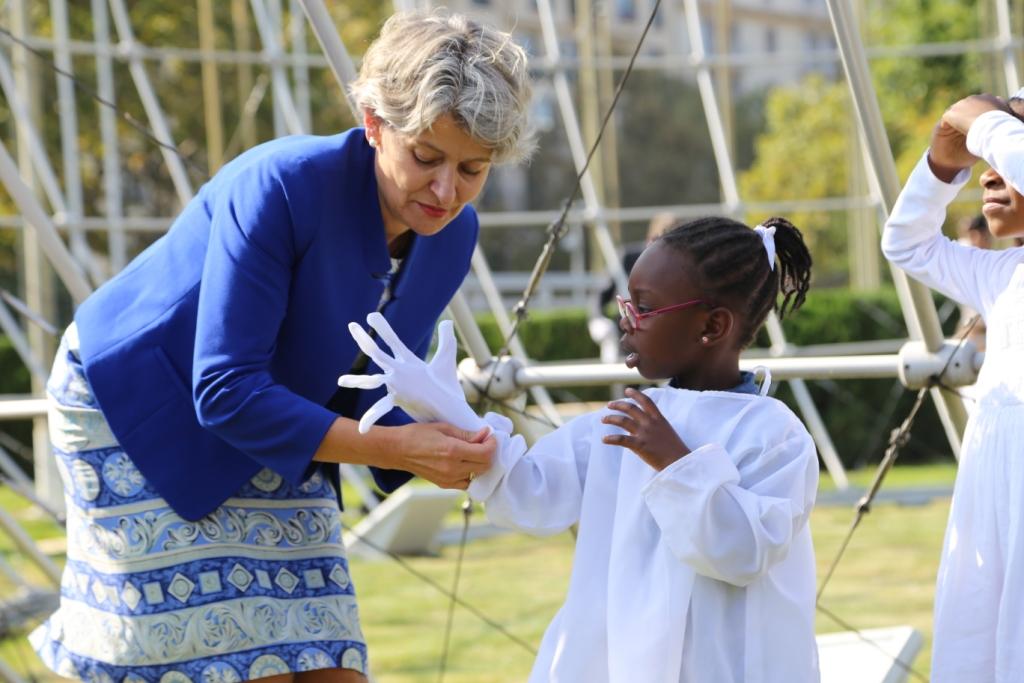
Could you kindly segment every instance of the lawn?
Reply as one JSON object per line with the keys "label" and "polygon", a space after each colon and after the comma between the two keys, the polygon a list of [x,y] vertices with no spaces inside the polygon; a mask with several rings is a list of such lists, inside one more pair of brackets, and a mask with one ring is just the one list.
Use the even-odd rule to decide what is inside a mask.
{"label": "lawn", "polygon": [[[941,498],[918,506],[879,504],[864,518],[822,600],[823,605],[847,622],[861,629],[910,623],[925,635],[925,650],[917,657],[915,668],[927,676],[930,647],[930,619],[934,579],[949,500]],[[458,547],[446,547],[439,557],[408,559],[405,566],[392,561],[376,562],[353,560],[352,572],[359,591],[363,625],[371,650],[372,666],[378,683],[438,682],[449,599],[409,570],[415,571],[448,589],[452,584]],[[572,559],[573,539],[567,532],[547,539],[508,534],[471,542],[466,548],[458,596],[533,648],[563,599]],[[529,651],[464,609],[457,606],[444,680],[450,683],[481,683],[525,680],[533,657]],[[819,576],[823,576],[853,518],[851,507],[820,506],[811,517],[818,558]],[[895,468],[890,477],[889,486],[933,486],[951,483],[954,469],[949,466]],[[7,490],[0,490],[0,504],[23,519],[37,538],[59,536],[59,531],[19,504]],[[0,642],[0,660],[24,674],[24,663],[36,659],[27,646]],[[0,533],[0,553],[27,575],[35,575]],[[844,630],[819,612],[818,632]],[[873,473],[867,472],[852,475],[854,486],[866,486]],[[482,513],[473,516],[473,524],[483,523]],[[823,476],[823,490],[831,487]]]}

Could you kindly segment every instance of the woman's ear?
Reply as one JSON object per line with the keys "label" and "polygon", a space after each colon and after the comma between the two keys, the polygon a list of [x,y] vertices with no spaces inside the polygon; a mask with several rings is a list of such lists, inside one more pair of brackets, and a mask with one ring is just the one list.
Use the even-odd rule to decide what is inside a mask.
{"label": "woman's ear", "polygon": [[725,307],[716,307],[710,311],[707,317],[699,340],[702,346],[711,347],[721,343],[730,338],[735,325],[735,315],[731,310]]}
{"label": "woman's ear", "polygon": [[368,144],[372,147],[378,147],[380,142],[380,138],[382,121],[375,113],[369,110],[363,110],[363,122],[365,130],[365,134]]}

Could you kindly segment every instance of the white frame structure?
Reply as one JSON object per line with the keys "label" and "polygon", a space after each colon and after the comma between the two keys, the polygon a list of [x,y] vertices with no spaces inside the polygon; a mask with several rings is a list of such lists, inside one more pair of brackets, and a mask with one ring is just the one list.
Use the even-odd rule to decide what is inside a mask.
{"label": "white frame structure", "polygon": [[[268,65],[278,133],[295,133],[309,130],[309,68],[331,68],[341,88],[355,77],[355,68],[321,0],[288,0],[292,22],[286,29],[282,22],[281,0],[247,0],[264,47],[260,52],[216,51],[210,43],[208,26],[200,49],[143,46],[136,41],[124,0],[91,0],[94,35],[91,43],[68,39],[68,0],[50,0],[54,38],[33,37],[25,29],[29,0],[8,0],[0,9],[19,19],[8,24],[20,41],[53,54],[56,66],[71,73],[73,54],[95,58],[98,96],[110,101],[114,98],[114,62],[126,63],[155,137],[173,147],[169,126],[145,62],[169,56],[196,63]],[[169,226],[171,218],[125,216],[115,113],[103,107],[100,115],[106,216],[84,216],[74,92],[69,80],[59,76],[56,97],[60,121],[63,187],[41,143],[42,137],[28,112],[28,73],[24,49],[0,37],[0,87],[17,117],[18,151],[13,156],[0,141],[0,180],[18,208],[19,216],[0,216],[0,227],[25,229],[26,247],[48,260],[75,303],[81,301],[108,275],[83,238],[85,231],[102,230],[109,236],[108,268],[116,272],[127,262],[125,236],[129,231],[159,233]],[[707,120],[724,202],[711,204],[612,209],[601,206],[589,173],[582,176],[583,209],[570,212],[570,223],[586,223],[619,289],[626,281],[608,226],[611,221],[647,219],[667,209],[682,217],[719,213],[737,216],[741,210],[774,211],[874,207],[881,226],[900,188],[868,70],[868,58],[846,0],[826,0],[838,49],[815,51],[814,59],[842,63],[856,107],[871,190],[870,197],[745,203],[740,200],[711,72],[713,67],[807,59],[807,54],[710,55],[704,48],[697,0],[683,0],[690,50],[688,55],[641,56],[636,67],[694,71]],[[897,270],[893,272],[910,339],[900,352],[853,355],[849,344],[826,356],[806,356],[788,345],[774,316],[769,322],[771,356],[743,363],[767,367],[776,379],[789,380],[831,475],[842,487],[846,476],[803,381],[818,378],[901,378],[908,386],[944,368],[954,352],[959,370],[948,378],[953,386],[972,382],[982,357],[969,345],[959,348],[943,338],[929,291]],[[549,421],[560,422],[545,386],[638,382],[640,376],[621,365],[532,363],[517,339],[512,339],[510,358],[494,360],[463,296],[457,295],[448,308],[472,360],[462,368],[467,377],[483,378],[498,370],[506,378],[504,398],[528,390]],[[550,0],[537,0],[546,51],[535,66],[538,72],[550,74],[575,167],[582,169],[586,153],[566,74],[580,62],[560,56]],[[1011,33],[1008,0],[993,0],[999,33],[990,40],[870,50],[874,56],[954,54],[970,50],[1002,55],[1007,89],[1014,92],[1019,83],[1015,54],[1023,42]],[[45,441],[45,401],[36,395],[0,399],[0,420],[33,418],[43,429],[36,428],[37,494],[54,505],[62,504]],[[0,300],[0,327],[12,340],[40,388],[46,366],[45,345],[16,320]],[[951,391],[930,389],[954,453],[958,452],[966,415],[962,400]],[[512,327],[482,250],[477,248],[471,265],[504,334]],[[557,215],[552,210],[481,214],[482,226],[545,226]],[[192,186],[181,158],[167,147],[161,151],[180,203],[192,198]],[[301,20],[304,14],[322,48],[322,54],[308,54]],[[203,69],[204,93],[216,95],[215,70]],[[42,284],[28,271],[26,284],[30,306]],[[622,67],[622,58],[597,60],[599,67]],[[208,6],[198,14],[201,22],[212,22]],[[291,35],[291,52],[281,44],[281,35]],[[38,562],[49,576],[52,572],[43,556]]]}

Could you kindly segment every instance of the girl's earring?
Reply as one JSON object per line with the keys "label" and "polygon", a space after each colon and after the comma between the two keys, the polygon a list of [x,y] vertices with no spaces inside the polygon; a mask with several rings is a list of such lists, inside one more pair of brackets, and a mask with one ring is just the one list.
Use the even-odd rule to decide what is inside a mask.
{"label": "girl's earring", "polygon": [[368,142],[368,143],[371,148],[375,148],[377,147],[377,143],[375,139],[369,137]]}
{"label": "girl's earring", "polygon": [[708,336],[702,336],[700,339],[701,343],[705,345],[709,343],[709,341],[710,341]]}

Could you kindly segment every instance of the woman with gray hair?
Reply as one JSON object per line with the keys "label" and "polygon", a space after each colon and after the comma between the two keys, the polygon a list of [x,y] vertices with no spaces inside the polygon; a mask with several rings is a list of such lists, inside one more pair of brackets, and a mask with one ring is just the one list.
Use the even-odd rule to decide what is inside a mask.
{"label": "woman with gray hair", "polygon": [[366,126],[328,137],[296,136],[267,142],[234,159],[206,184],[162,237],[79,307],[59,349],[48,385],[51,437],[64,480],[68,513],[68,546],[60,609],[30,637],[44,662],[63,676],[100,681],[366,681],[366,650],[341,535],[336,463],[370,465],[380,487],[391,491],[415,474],[447,488],[466,488],[471,476],[488,469],[495,442],[445,424],[417,424],[395,409],[364,435],[356,421],[385,394],[369,380],[362,389],[337,390],[339,374],[378,372],[359,352],[346,326],[378,309],[422,357],[428,348],[435,323],[466,274],[478,234],[478,218],[469,203],[478,196],[493,164],[525,158],[532,147],[525,120],[530,92],[524,52],[507,35],[455,15],[411,13],[391,17],[367,53],[353,90]]}

